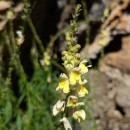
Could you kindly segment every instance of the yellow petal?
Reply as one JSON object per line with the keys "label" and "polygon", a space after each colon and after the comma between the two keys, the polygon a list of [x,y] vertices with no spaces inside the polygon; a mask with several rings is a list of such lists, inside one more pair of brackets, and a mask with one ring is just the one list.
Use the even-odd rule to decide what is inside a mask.
{"label": "yellow petal", "polygon": [[73,113],[73,118],[77,120],[78,120],[79,123],[81,119],[84,120],[85,120],[86,116],[86,114],[84,110],[80,110]]}
{"label": "yellow petal", "polygon": [[70,73],[69,80],[71,85],[75,85],[76,83],[81,81],[81,77],[80,73],[79,68],[74,68],[74,70]]}
{"label": "yellow petal", "polygon": [[65,86],[64,84],[63,92],[65,93],[69,93],[70,92],[69,83],[68,81]]}
{"label": "yellow petal", "polygon": [[56,90],[63,89],[64,94],[65,93],[69,93],[70,91],[69,85],[69,81],[67,80],[61,80],[59,83],[58,88],[57,86]]}
{"label": "yellow petal", "polygon": [[80,114],[80,118],[81,116],[82,120],[85,120],[86,116],[86,114],[84,110],[80,110],[79,112]]}
{"label": "yellow petal", "polygon": [[58,87],[57,86],[56,90],[63,89],[64,94],[65,93],[69,93],[70,91],[68,78],[64,73],[60,75],[60,81]]}
{"label": "yellow petal", "polygon": [[87,84],[87,80],[84,80],[83,83],[78,86],[78,96],[80,97],[84,97],[87,93],[88,95],[88,91],[85,87],[86,82]]}
{"label": "yellow petal", "polygon": [[56,116],[59,112],[64,110],[64,104],[65,102],[60,100],[54,105],[53,110],[54,111],[52,111],[54,116]]}
{"label": "yellow petal", "polygon": [[80,97],[84,97],[87,93],[88,95],[88,91],[84,86],[80,86],[80,90],[78,92],[78,96]]}
{"label": "yellow petal", "polygon": [[59,88],[62,89],[67,86],[68,86],[68,81],[65,79],[64,79],[60,81],[59,84]]}
{"label": "yellow petal", "polygon": [[84,105],[84,102],[78,102],[78,97],[74,96],[69,96],[67,103],[67,107],[74,107]]}
{"label": "yellow petal", "polygon": [[67,103],[67,106],[70,107],[74,107],[78,105],[78,98],[75,96],[69,96]]}
{"label": "yellow petal", "polygon": [[88,61],[87,60],[83,60],[79,65],[80,70],[81,74],[87,73],[88,71],[88,66],[87,68],[86,64]]}

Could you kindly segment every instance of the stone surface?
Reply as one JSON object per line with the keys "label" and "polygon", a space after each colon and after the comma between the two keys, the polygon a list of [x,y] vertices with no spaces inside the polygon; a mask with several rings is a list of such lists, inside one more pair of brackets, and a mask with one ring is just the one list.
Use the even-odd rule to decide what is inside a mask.
{"label": "stone surface", "polygon": [[128,74],[122,73],[119,69],[117,72],[117,69],[111,68],[111,70],[109,73],[105,73],[95,70],[90,70],[89,75],[89,83],[93,90],[91,94],[92,97],[95,101],[92,106],[93,106],[93,116],[96,120],[97,126],[98,126],[97,130],[130,130],[130,83],[128,85],[128,80],[123,80],[124,79],[124,75],[127,75],[127,79],[129,79],[129,83],[130,81],[130,75]]}
{"label": "stone surface", "polygon": [[128,36],[126,36],[122,38],[122,47],[120,51],[116,52],[112,52],[107,54],[102,61],[100,66],[100,70],[104,72],[108,71],[109,69],[109,67],[117,68],[121,70],[122,71],[127,72],[125,73],[130,73],[130,35]]}

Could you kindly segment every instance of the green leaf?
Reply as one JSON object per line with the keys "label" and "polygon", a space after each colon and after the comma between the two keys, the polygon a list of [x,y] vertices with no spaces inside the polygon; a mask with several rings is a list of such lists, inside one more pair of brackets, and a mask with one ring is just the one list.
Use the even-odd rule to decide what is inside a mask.
{"label": "green leaf", "polygon": [[6,119],[5,123],[7,123],[11,120],[12,116],[12,105],[10,101],[8,101],[6,105],[4,113],[5,113],[5,121]]}
{"label": "green leaf", "polygon": [[17,126],[17,130],[22,130],[22,123],[23,125],[22,120],[20,113],[18,113],[16,123]]}

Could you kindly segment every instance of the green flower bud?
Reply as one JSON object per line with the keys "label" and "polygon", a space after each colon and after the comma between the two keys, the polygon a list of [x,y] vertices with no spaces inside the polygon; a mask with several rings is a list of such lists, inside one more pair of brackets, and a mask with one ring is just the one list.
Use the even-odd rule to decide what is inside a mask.
{"label": "green flower bud", "polygon": [[8,10],[6,15],[8,20],[12,20],[14,18],[14,14],[13,11],[9,10],[9,12]]}

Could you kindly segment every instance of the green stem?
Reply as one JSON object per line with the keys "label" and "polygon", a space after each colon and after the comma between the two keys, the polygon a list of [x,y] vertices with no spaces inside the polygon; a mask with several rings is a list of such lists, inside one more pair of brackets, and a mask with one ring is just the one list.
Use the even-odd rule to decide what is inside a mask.
{"label": "green stem", "polygon": [[52,64],[56,66],[58,68],[63,72],[66,73],[65,69],[62,67],[64,66],[62,66],[54,60],[52,60]]}
{"label": "green stem", "polygon": [[10,56],[9,67],[7,76],[5,84],[6,83],[8,86],[11,78],[11,73],[13,70],[13,57],[12,53],[13,55],[12,51],[13,52],[12,48],[10,44],[9,35],[8,37],[7,29],[5,29],[3,33],[5,39],[5,43],[7,46],[9,53]]}
{"label": "green stem", "polygon": [[88,11],[86,4],[84,0],[80,1],[82,2],[84,15],[85,21],[87,26],[86,33],[86,44],[88,44],[89,46],[90,42],[90,26],[89,25],[90,23]]}
{"label": "green stem", "polygon": [[13,25],[12,21],[9,21],[9,34],[10,42],[12,47],[12,51],[10,48],[11,54],[12,52],[13,62],[14,66],[16,70],[23,79],[25,80],[26,74],[25,74],[22,66],[20,62],[20,58],[18,52],[19,54],[18,50],[19,51],[17,46],[16,43],[14,34]]}
{"label": "green stem", "polygon": [[[34,26],[30,17],[28,19],[28,23],[30,27],[34,37],[35,41],[37,42],[39,47],[42,52],[46,50],[45,49],[38,35]],[[59,32],[55,34],[54,37],[50,40],[49,45],[51,45],[51,47],[52,47],[54,43],[61,34],[65,32],[68,27],[65,27],[67,28],[63,28],[61,31],[57,31]],[[54,65],[62,71],[65,72],[64,68],[59,64],[57,62],[53,60],[52,63]]]}
{"label": "green stem", "polygon": [[30,17],[28,19],[28,23],[31,30],[33,34],[34,38],[36,41],[41,51],[44,52],[45,49],[42,43],[42,42],[39,37],[37,32],[36,31],[36,30]]}

